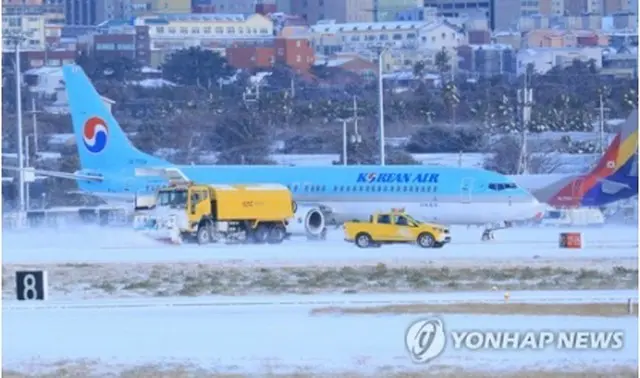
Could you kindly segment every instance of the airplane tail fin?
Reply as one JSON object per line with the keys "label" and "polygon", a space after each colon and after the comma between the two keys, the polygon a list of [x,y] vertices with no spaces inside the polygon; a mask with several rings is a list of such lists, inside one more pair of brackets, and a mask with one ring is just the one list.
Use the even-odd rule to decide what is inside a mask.
{"label": "airplane tail fin", "polygon": [[637,181],[637,163],[635,175],[632,168],[633,161],[637,161],[638,147],[638,110],[633,110],[618,132],[606,151],[596,165],[588,175],[616,182],[625,183],[631,180]]}
{"label": "airplane tail fin", "polygon": [[109,171],[120,171],[143,166],[161,167],[171,164],[153,156],[144,153],[134,147],[105,104],[104,100],[98,93],[80,66],[73,64],[63,66],[63,75],[81,167],[88,170],[100,172]]}
{"label": "airplane tail fin", "polygon": [[598,206],[634,196],[638,194],[638,111],[634,109],[623,124],[604,154],[591,171],[567,182],[548,202],[555,206]]}

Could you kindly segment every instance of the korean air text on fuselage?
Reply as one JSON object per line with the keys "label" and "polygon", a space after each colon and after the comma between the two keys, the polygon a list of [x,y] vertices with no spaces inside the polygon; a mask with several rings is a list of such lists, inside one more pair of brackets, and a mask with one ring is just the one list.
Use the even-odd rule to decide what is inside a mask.
{"label": "korean air text on fuselage", "polygon": [[399,183],[403,184],[408,183],[426,183],[437,184],[439,179],[440,174],[424,172],[426,173],[419,173],[415,174],[409,173],[359,173],[357,181],[359,183]]}

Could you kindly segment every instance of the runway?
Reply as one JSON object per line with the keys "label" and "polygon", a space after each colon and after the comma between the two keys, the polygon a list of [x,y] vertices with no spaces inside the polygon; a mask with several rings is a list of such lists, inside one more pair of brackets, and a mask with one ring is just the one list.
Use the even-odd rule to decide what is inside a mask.
{"label": "runway", "polygon": [[[551,228],[508,229],[496,233],[498,240],[487,242],[479,242],[481,230],[476,228],[454,227],[452,231],[453,242],[441,249],[427,250],[409,245],[391,245],[376,249],[361,249],[342,241],[342,234],[339,230],[332,231],[326,241],[308,242],[303,239],[294,239],[277,246],[231,245],[219,244],[203,246],[192,245],[170,246],[162,245],[128,229],[103,229],[89,228],[78,230],[45,230],[5,233],[3,239],[3,263],[8,264],[24,263],[35,264],[54,263],[169,262],[212,262],[241,264],[283,265],[346,264],[350,262],[368,263],[377,262],[409,264],[413,263],[463,261],[484,264],[493,262],[588,261],[625,261],[632,265],[636,265],[638,254],[638,230],[631,227],[575,228],[563,229]],[[583,233],[585,247],[579,251],[558,249],[558,236],[561,231],[578,231]]]}
{"label": "runway", "polygon": [[[322,304],[341,302],[333,296],[308,298],[306,303],[301,299],[231,298],[217,306],[205,306],[207,298],[189,299],[162,298],[143,302],[157,304],[144,307],[119,307],[112,301],[109,307],[68,308],[42,305],[3,305],[3,369],[22,369],[37,356],[37,364],[43,366],[61,360],[89,359],[122,366],[149,363],[188,363],[220,371],[259,373],[269,366],[277,372],[303,368],[327,372],[342,370],[371,371],[385,367],[415,369],[405,351],[403,341],[406,327],[420,317],[406,315],[388,316],[309,316],[310,310]],[[625,331],[625,347],[620,350],[559,350],[549,349],[519,352],[475,351],[447,349],[438,359],[438,364],[502,370],[544,366],[548,368],[562,366],[569,370],[597,366],[637,365],[637,339],[638,323],[636,317],[605,318],[560,316],[502,316],[474,315],[470,324],[470,315],[443,315],[442,319],[450,330],[488,329],[501,330],[589,330],[615,329]],[[544,300],[561,302],[568,300],[622,299],[631,292],[583,292],[579,295],[571,292],[513,293],[520,301]],[[489,300],[493,294],[458,293],[447,300]],[[392,299],[384,296],[359,296],[341,301],[348,303],[379,301],[388,303]],[[397,296],[396,301],[444,299],[444,295]]]}
{"label": "runway", "polygon": [[[227,307],[244,308],[332,306],[344,306],[416,304],[479,303],[504,303],[503,291],[489,292],[412,293],[386,294],[326,294],[304,295],[255,295],[234,297],[226,296],[178,297],[164,298],[137,298],[103,299],[28,301],[3,300],[3,311],[43,310],[120,309],[151,308],[205,307],[222,308]],[[638,290],[607,290],[563,291],[511,291],[509,303],[625,303],[630,299],[637,303],[638,297]]]}

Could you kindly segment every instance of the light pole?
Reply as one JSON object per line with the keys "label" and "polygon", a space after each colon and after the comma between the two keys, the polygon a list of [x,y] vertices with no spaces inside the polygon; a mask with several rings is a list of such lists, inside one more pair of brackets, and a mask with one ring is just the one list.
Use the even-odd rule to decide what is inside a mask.
{"label": "light pole", "polygon": [[378,90],[379,122],[380,144],[380,162],[381,166],[385,166],[385,144],[384,113],[383,80],[383,56],[386,51],[387,53],[387,48],[380,47],[378,58]]}
{"label": "light pole", "polygon": [[5,41],[15,44],[15,63],[14,67],[16,86],[16,97],[17,129],[18,146],[19,190],[20,212],[22,213],[26,210],[25,203],[24,165],[23,141],[22,108],[21,83],[20,45],[26,38],[21,34],[13,34],[5,36]]}
{"label": "light pole", "polygon": [[343,128],[342,154],[343,166],[347,165],[348,143],[348,138],[347,123],[352,121],[354,119],[351,117],[347,118],[338,118],[337,120],[341,122],[342,122]]}

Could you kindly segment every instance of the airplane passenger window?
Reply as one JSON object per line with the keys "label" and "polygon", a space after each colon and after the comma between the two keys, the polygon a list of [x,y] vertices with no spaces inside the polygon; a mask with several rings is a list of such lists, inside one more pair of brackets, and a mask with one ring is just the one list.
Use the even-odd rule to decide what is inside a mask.
{"label": "airplane passenger window", "polygon": [[305,185],[304,189],[305,191],[309,191],[309,186],[307,185]]}
{"label": "airplane passenger window", "polygon": [[341,192],[344,191],[344,186],[340,186],[340,190]]}
{"label": "airplane passenger window", "polygon": [[366,189],[362,186],[359,186],[359,191],[362,192]]}
{"label": "airplane passenger window", "polygon": [[326,186],[324,185],[323,184],[322,189],[323,192],[326,191]]}
{"label": "airplane passenger window", "polygon": [[406,186],[404,186],[403,191],[406,192],[408,191],[408,187]]}
{"label": "airplane passenger window", "polygon": [[348,192],[350,191],[350,187],[348,186],[347,185],[345,190]]}
{"label": "airplane passenger window", "polygon": [[431,191],[431,187],[429,186],[426,187],[426,192],[430,192]]}
{"label": "airplane passenger window", "polygon": [[390,186],[389,189],[390,192],[393,192],[394,191],[394,187],[392,186]]}

